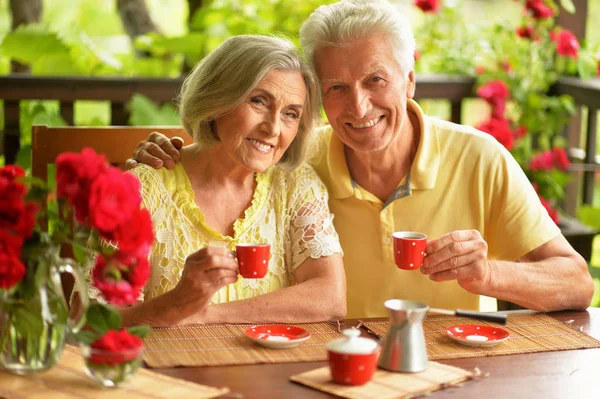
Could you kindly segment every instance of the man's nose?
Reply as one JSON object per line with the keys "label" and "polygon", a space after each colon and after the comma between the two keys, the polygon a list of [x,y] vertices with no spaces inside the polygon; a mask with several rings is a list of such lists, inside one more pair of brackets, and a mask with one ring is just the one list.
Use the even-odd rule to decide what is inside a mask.
{"label": "man's nose", "polygon": [[370,105],[370,101],[369,97],[365,91],[361,88],[355,90],[350,93],[350,97],[348,101],[348,105],[347,109],[349,113],[353,116],[358,119],[362,118],[368,113]]}

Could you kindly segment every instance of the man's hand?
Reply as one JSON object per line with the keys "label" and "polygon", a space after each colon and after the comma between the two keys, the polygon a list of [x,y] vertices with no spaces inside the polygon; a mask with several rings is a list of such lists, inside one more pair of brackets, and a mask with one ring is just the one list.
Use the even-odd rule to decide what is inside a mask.
{"label": "man's hand", "polygon": [[491,276],[490,266],[487,259],[488,251],[488,245],[477,230],[463,230],[452,232],[428,242],[426,249],[426,255],[423,265],[420,269],[423,274],[429,275],[431,280],[438,282],[452,280],[457,280],[461,287],[472,293],[479,294],[485,291],[485,287],[489,283]]}
{"label": "man's hand", "polygon": [[131,158],[126,161],[126,166],[129,170],[134,167],[139,163],[146,164],[158,169],[164,166],[168,169],[173,168],[175,164],[180,161],[180,156],[179,151],[183,146],[183,140],[179,137],[168,138],[163,134],[156,132],[152,132],[146,140],[140,142],[134,151]]}

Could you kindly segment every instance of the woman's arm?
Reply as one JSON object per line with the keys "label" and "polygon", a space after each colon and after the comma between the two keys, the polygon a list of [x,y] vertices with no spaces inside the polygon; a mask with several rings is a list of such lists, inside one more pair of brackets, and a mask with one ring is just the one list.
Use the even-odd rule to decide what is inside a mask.
{"label": "woman's arm", "polygon": [[318,258],[308,258],[296,269],[295,276],[298,284],[269,293],[247,299],[208,306],[205,313],[191,317],[188,321],[194,323],[262,323],[278,322],[285,323],[299,323],[343,319],[346,314],[346,283],[341,254],[332,255]]}

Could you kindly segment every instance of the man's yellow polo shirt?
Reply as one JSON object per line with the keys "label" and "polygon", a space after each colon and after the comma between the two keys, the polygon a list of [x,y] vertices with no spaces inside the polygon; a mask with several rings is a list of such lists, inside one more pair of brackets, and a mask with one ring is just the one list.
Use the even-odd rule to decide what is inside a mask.
{"label": "man's yellow polo shirt", "polygon": [[480,309],[480,297],[463,289],[454,281],[436,283],[418,271],[403,271],[394,265],[392,235],[396,231],[415,231],[425,233],[431,240],[454,230],[477,229],[489,245],[489,258],[514,261],[560,234],[560,230],[549,217],[525,175],[510,153],[491,136],[473,128],[427,117],[414,101],[409,101],[408,110],[417,116],[421,127],[421,135],[415,159],[409,174],[400,184],[395,197],[385,203],[353,182],[346,163],[343,144],[327,125],[320,133],[320,148],[311,162],[329,190],[329,204],[344,253],[344,262],[347,278],[348,318],[387,316],[383,304],[386,299],[397,298],[421,301],[433,307],[448,308]]}

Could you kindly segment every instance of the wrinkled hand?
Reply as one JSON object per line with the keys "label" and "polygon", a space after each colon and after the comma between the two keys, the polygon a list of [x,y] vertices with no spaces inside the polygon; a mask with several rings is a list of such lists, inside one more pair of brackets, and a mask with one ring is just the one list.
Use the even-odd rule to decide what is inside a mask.
{"label": "wrinkled hand", "polygon": [[183,147],[183,139],[179,137],[168,138],[164,135],[158,132],[152,132],[147,139],[139,143],[133,153],[131,158],[127,160],[125,165],[129,169],[137,166],[138,162],[149,165],[155,168],[165,167],[169,169],[173,168],[175,164],[179,162],[180,158],[179,150]]}
{"label": "wrinkled hand", "polygon": [[188,305],[187,309],[193,309],[194,313],[201,312],[206,309],[215,293],[221,288],[229,284],[236,283],[238,276],[238,265],[234,258],[233,253],[226,248],[209,246],[198,251],[187,257],[181,278],[172,293],[178,304]]}
{"label": "wrinkled hand", "polygon": [[423,265],[420,269],[423,274],[429,275],[430,279],[437,282],[455,280],[467,291],[478,294],[482,293],[488,284],[491,277],[491,272],[487,257],[488,253],[488,246],[478,230],[459,230],[447,234],[428,242],[426,249],[426,255]]}

